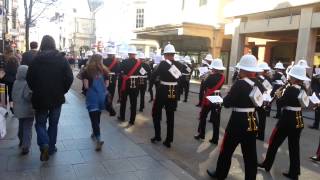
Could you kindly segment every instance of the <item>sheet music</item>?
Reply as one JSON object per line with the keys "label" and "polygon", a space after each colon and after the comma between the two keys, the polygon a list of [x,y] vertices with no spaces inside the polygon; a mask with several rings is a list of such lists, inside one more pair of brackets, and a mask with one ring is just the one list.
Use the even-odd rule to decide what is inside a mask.
{"label": "sheet music", "polygon": [[209,71],[207,67],[199,67],[198,69],[200,73],[199,72],[199,76],[203,76],[205,74]]}
{"label": "sheet music", "polygon": [[309,96],[310,101],[314,104],[319,104],[320,102],[319,98],[317,97],[315,93],[313,93],[312,96]]}
{"label": "sheet music", "polygon": [[223,99],[219,96],[208,96],[206,97],[210,102],[215,103],[223,103]]}

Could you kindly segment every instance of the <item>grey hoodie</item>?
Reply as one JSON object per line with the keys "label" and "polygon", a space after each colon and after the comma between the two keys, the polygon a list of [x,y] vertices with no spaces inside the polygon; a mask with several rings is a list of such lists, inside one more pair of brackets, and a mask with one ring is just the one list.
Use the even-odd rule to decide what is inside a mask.
{"label": "grey hoodie", "polygon": [[12,92],[13,104],[14,113],[17,118],[27,118],[34,117],[34,111],[32,107],[31,99],[32,93],[26,81],[26,75],[28,70],[28,66],[24,65],[22,65],[18,67],[15,83],[14,81],[14,83]]}

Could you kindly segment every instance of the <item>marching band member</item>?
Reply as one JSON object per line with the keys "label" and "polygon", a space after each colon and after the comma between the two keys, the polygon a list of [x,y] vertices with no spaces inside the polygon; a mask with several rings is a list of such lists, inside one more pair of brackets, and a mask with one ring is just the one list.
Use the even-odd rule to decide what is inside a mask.
{"label": "marching band member", "polygon": [[306,69],[303,67],[298,65],[294,65],[290,70],[288,74],[289,76],[289,81],[290,85],[282,91],[282,97],[280,93],[275,94],[278,96],[281,96],[278,101],[279,107],[283,109],[282,115],[275,128],[274,128],[269,140],[269,145],[265,159],[262,163],[257,165],[261,168],[263,168],[268,172],[272,166],[278,149],[285,139],[288,137],[289,154],[290,162],[290,167],[288,172],[282,174],[286,177],[292,179],[298,179],[300,172],[300,161],[299,144],[300,136],[301,132],[304,127],[301,111],[301,107],[307,106],[309,98],[306,94],[305,89],[303,86],[303,81],[311,80],[306,76]]}
{"label": "marching band member", "polygon": [[151,138],[151,142],[154,143],[161,141],[161,122],[160,124],[162,111],[164,107],[166,111],[167,121],[167,136],[163,144],[165,147],[170,148],[173,141],[174,129],[174,113],[177,107],[178,79],[181,75],[181,71],[180,70],[182,65],[178,62],[174,60],[175,49],[173,45],[169,44],[164,47],[164,56],[165,60],[161,62],[152,74],[151,79],[152,84],[159,76],[160,83],[156,90],[156,97],[154,101],[152,112],[154,126],[155,132],[155,137]]}
{"label": "marching band member", "polygon": [[142,112],[145,106],[145,100],[144,102],[145,97],[145,93],[147,88],[147,83],[150,76],[151,70],[150,66],[147,64],[145,55],[143,54],[145,53],[140,52],[138,58],[141,62],[142,61],[141,67],[139,71],[140,75],[139,80],[139,86],[140,102],[140,106],[139,111]]}
{"label": "marching band member", "polygon": [[[264,141],[265,130],[266,118],[269,111],[271,107],[268,104],[268,102],[264,102],[264,105],[260,107],[257,107],[256,109],[258,116],[258,132],[257,139]],[[265,91],[264,93],[268,94],[268,90],[270,92],[272,88],[271,81],[271,79],[268,74],[271,69],[266,62],[264,62],[259,65],[259,68],[263,70],[262,72],[259,72],[257,78],[261,83],[264,87]]]}
{"label": "marching band member", "polygon": [[122,76],[121,81],[122,82],[121,86],[120,111],[120,115],[118,118],[119,121],[125,121],[125,115],[127,98],[129,95],[130,101],[130,107],[131,113],[129,122],[128,127],[134,125],[135,120],[136,116],[137,98],[139,91],[138,87],[139,85],[138,83],[139,71],[141,67],[141,61],[136,59],[137,52],[135,47],[133,46],[131,47],[130,47],[128,52],[129,58],[123,61],[120,65],[120,72]]}
{"label": "marching band member", "polygon": [[[201,75],[200,73],[201,85],[200,83],[199,97],[199,103],[195,106],[200,107],[201,107],[204,93],[204,90],[203,83],[208,74],[208,73]],[[204,59],[203,61],[202,59],[202,63],[201,67],[206,67],[208,68],[211,63],[213,59],[211,54],[207,54],[205,58]]]}
{"label": "marching band member", "polygon": [[311,160],[316,162],[320,162],[320,137],[319,139],[319,143],[317,151],[315,156],[310,157]]}
{"label": "marching band member", "polygon": [[223,67],[223,64],[221,59],[214,59],[209,67],[211,70],[212,68],[212,72],[206,79],[203,85],[205,89],[205,95],[203,100],[202,101],[202,108],[200,114],[198,129],[198,134],[193,137],[196,139],[200,139],[204,140],[205,138],[206,119],[209,112],[211,111],[210,120],[212,122],[213,126],[213,134],[212,139],[209,141],[214,144],[218,144],[219,136],[220,119],[221,105],[220,103],[212,103],[205,97],[215,95],[220,96],[220,90],[224,83],[225,79],[224,75],[223,74],[223,70],[225,70],[225,67]]}
{"label": "marching band member", "polygon": [[113,107],[113,100],[115,92],[119,71],[119,64],[115,57],[116,53],[116,49],[114,48],[109,47],[107,50],[106,55],[107,53],[107,57],[103,59],[103,63],[110,71],[110,73],[108,75],[109,84],[108,85],[108,91],[110,94],[110,96],[106,98],[107,108],[107,109],[109,112],[110,116],[115,116],[116,114],[116,113]]}
{"label": "marching band member", "polygon": [[[273,88],[271,92],[271,97],[274,97],[276,91],[287,82],[286,77],[284,73],[285,68],[281,62],[277,62],[274,68],[275,69],[275,73],[272,78]],[[277,112],[275,118],[280,118],[281,113],[281,109],[276,100],[277,108]]]}
{"label": "marching band member", "polygon": [[233,110],[230,119],[226,128],[219,155],[215,172],[207,171],[208,175],[214,178],[221,179],[226,179],[230,168],[232,155],[238,144],[241,144],[245,168],[245,180],[255,180],[257,172],[257,164],[256,141],[257,124],[254,111],[255,111],[255,104],[262,104],[261,91],[259,96],[252,97],[251,93],[255,94],[259,92],[259,89],[262,89],[261,84],[256,80],[255,73],[261,71],[257,64],[257,59],[252,55],[243,55],[238,66],[240,70],[239,75],[240,79],[235,82],[227,95],[223,100],[223,105],[227,108],[233,107]]}
{"label": "marching band member", "polygon": [[[320,97],[320,74],[313,76],[311,86],[312,90],[319,99]],[[317,104],[314,109],[315,111],[315,119],[313,125],[309,126],[310,129],[319,129],[320,115],[320,104]]]}
{"label": "marching band member", "polygon": [[189,56],[185,56],[183,59],[182,63],[183,65],[182,72],[182,76],[180,77],[179,88],[179,95],[178,100],[180,100],[180,97],[183,93],[184,91],[184,102],[187,102],[189,92],[189,88],[191,76],[192,72],[191,61]]}

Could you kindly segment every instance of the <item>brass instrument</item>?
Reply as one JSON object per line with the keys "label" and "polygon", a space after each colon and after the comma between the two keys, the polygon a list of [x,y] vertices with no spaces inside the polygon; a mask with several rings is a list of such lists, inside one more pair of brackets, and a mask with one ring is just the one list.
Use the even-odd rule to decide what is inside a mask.
{"label": "brass instrument", "polygon": [[284,91],[291,85],[288,81],[286,84],[282,86],[278,89],[277,89],[273,98],[271,99],[270,103],[271,105],[273,101],[282,97],[284,93]]}

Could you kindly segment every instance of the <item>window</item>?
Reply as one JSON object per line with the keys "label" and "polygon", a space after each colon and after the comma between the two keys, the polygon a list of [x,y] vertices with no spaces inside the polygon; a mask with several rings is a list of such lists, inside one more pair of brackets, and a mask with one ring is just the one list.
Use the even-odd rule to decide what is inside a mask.
{"label": "window", "polygon": [[17,9],[12,9],[12,29],[16,29],[17,28],[16,24],[17,26]]}
{"label": "window", "polygon": [[199,2],[199,6],[203,6],[207,5],[207,0],[200,0]]}
{"label": "window", "polygon": [[144,9],[137,9],[136,12],[136,28],[139,28],[144,27]]}

